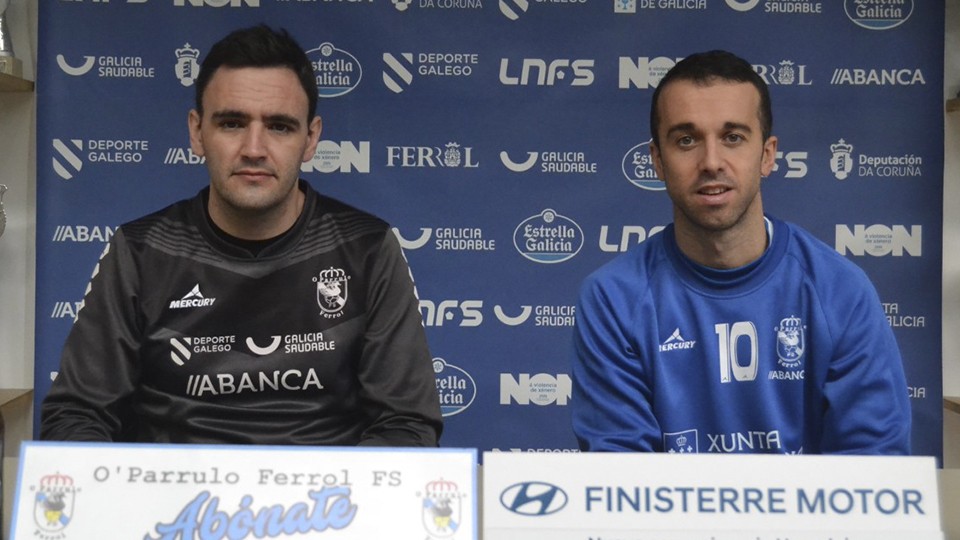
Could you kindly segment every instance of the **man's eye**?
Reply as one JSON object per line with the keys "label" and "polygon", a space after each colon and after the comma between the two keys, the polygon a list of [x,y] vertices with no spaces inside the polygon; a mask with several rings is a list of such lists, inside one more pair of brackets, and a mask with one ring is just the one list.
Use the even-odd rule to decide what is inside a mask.
{"label": "man's eye", "polygon": [[678,146],[687,146],[692,145],[694,141],[693,137],[689,136],[682,136],[684,137],[680,137],[677,141]]}

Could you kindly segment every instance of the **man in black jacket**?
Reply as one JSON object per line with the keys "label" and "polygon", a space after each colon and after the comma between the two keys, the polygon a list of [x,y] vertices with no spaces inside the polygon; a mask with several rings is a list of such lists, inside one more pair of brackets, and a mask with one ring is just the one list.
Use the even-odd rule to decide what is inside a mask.
{"label": "man in black jacket", "polygon": [[436,446],[443,427],[433,372],[410,271],[389,225],[379,218],[317,193],[299,177],[300,164],[313,158],[321,130],[314,71],[302,48],[285,32],[261,26],[233,32],[215,45],[203,62],[196,86],[196,107],[187,117],[192,149],[206,160],[211,184],[196,196],[121,226],[102,255],[64,349],[59,374],[42,406],[40,438],[52,440],[400,446]]}

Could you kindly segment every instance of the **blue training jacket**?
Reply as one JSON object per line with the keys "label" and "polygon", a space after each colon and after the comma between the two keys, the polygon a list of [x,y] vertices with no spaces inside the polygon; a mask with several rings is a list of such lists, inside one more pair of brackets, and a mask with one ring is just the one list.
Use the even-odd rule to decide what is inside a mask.
{"label": "blue training jacket", "polygon": [[761,258],[746,267],[722,271],[697,265],[683,255],[676,244],[673,225],[589,275],[580,292],[574,338],[572,415],[574,431],[584,451],[652,451],[718,453],[797,453],[910,454],[911,412],[900,352],[873,285],[860,268],[798,226],[767,216],[770,244]]}

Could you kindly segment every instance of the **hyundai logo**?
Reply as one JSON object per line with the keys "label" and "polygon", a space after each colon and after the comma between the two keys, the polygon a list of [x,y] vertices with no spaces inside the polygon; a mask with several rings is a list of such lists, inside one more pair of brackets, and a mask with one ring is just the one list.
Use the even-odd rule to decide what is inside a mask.
{"label": "hyundai logo", "polygon": [[564,508],[568,501],[567,495],[563,489],[545,482],[523,482],[508,487],[501,492],[500,501],[502,506],[514,513],[529,516],[542,516],[555,513]]}

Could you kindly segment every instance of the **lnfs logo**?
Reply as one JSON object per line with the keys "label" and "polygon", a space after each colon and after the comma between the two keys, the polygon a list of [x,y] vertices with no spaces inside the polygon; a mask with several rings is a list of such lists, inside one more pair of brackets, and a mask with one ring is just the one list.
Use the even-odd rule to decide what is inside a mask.
{"label": "lnfs logo", "polygon": [[569,499],[565,491],[561,488],[550,483],[535,481],[529,481],[512,485],[503,490],[499,498],[502,506],[513,513],[526,516],[538,517],[555,513],[563,509],[566,505]]}
{"label": "lnfs logo", "polygon": [[502,84],[510,86],[525,86],[533,84],[539,86],[554,86],[569,79],[569,86],[590,86],[594,81],[593,69],[595,61],[591,59],[557,59],[549,61],[537,58],[524,58],[521,62],[520,74],[511,74],[509,58],[502,58],[500,65],[499,77]]}

